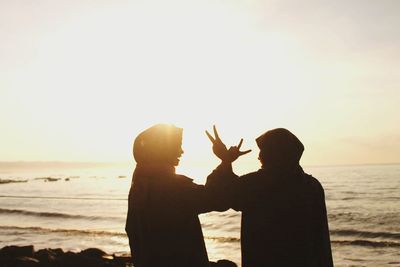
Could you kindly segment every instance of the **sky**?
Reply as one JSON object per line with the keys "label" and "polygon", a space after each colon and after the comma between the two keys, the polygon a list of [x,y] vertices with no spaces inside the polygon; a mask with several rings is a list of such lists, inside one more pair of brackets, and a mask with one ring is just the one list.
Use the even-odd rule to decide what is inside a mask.
{"label": "sky", "polygon": [[3,0],[0,5],[0,161],[131,161],[132,142],[138,133],[156,123],[171,123],[184,129],[182,165],[186,168],[217,163],[211,152],[211,146],[204,132],[216,124],[224,141],[232,146],[244,137],[243,148],[254,150],[236,163],[247,170],[258,166],[255,138],[271,128],[284,127],[296,134],[305,146],[302,165],[373,164],[400,162],[400,118],[398,110],[400,97],[400,0],[299,1],[295,0],[245,1],[232,0],[198,1],[145,1]]}

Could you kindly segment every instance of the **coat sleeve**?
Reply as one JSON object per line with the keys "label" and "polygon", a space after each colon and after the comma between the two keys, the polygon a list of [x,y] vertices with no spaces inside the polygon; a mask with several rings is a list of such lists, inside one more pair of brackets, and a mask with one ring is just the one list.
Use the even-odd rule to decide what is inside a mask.
{"label": "coat sleeve", "polygon": [[181,206],[183,205],[192,212],[194,212],[198,214],[213,211],[226,211],[231,207],[233,186],[234,180],[238,177],[231,171],[227,170],[219,165],[207,178],[206,185],[199,185],[192,182],[188,183],[184,190],[184,194],[180,193],[182,200]]}
{"label": "coat sleeve", "polygon": [[249,176],[252,176],[252,173],[245,175],[240,177],[234,173],[230,165],[228,166],[221,164],[208,176],[206,186],[212,191],[215,198],[218,202],[219,208],[226,210],[231,208],[237,211],[242,211],[248,204],[247,202],[252,199],[252,191],[249,185],[248,181]]}

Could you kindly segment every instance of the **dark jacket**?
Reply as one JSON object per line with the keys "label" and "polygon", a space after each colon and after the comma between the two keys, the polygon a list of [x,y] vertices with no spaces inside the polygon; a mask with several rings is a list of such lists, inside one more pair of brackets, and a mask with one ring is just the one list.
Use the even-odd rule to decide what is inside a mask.
{"label": "dark jacket", "polygon": [[126,229],[129,239],[133,262],[135,267],[166,267],[170,266],[179,267],[208,267],[208,259],[198,214],[215,210],[224,210],[226,205],[214,192],[213,179],[209,180],[205,186],[193,183],[191,179],[182,175],[177,175],[172,171],[136,168],[129,195],[128,212]]}
{"label": "dark jacket", "polygon": [[327,218],[324,195],[324,191],[320,183],[313,177],[304,173],[300,168],[291,174],[284,174],[263,169],[237,178],[233,173],[219,170],[213,172],[209,178],[215,179],[215,176],[230,176],[233,182],[231,190],[225,190],[231,194],[225,196],[230,199],[230,207],[242,212],[241,237],[242,261],[242,267],[329,267],[333,266]]}

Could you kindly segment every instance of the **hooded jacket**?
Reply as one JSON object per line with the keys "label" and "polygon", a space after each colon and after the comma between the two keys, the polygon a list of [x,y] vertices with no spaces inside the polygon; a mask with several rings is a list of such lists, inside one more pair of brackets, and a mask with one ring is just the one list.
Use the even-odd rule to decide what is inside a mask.
{"label": "hooded jacket", "polygon": [[209,263],[198,214],[217,210],[222,211],[227,209],[226,199],[223,199],[216,189],[223,179],[209,179],[205,185],[200,185],[193,183],[192,179],[175,173],[175,168],[170,164],[163,164],[164,159],[169,159],[169,151],[173,151],[180,147],[181,131],[175,127],[166,127],[162,125],[153,127],[140,134],[135,141],[134,154],[137,164],[133,174],[132,183],[129,194],[126,230],[129,240],[132,258],[135,267],[208,267]]}
{"label": "hooded jacket", "polygon": [[233,173],[231,168],[220,166],[208,177],[210,180],[223,178],[231,181],[231,186],[229,190],[224,190],[225,198],[229,200],[229,207],[242,212],[241,227],[241,237],[242,267],[332,267],[333,264],[324,192],[323,188],[317,179],[303,172],[298,163],[305,147],[292,133],[285,129],[279,128],[267,132],[255,140],[260,148],[260,156],[263,166],[260,170],[239,177]]}

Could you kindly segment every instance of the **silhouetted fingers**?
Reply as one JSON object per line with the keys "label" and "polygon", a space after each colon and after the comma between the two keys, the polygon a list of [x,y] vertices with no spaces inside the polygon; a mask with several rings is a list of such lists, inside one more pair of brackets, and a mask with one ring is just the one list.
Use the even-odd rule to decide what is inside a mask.
{"label": "silhouetted fingers", "polygon": [[215,140],[220,140],[220,138],[215,125],[213,125],[214,137],[215,135]]}
{"label": "silhouetted fingers", "polygon": [[206,130],[205,132],[211,142],[214,144],[215,140],[210,133]]}
{"label": "silhouetted fingers", "polygon": [[253,150],[248,150],[244,151],[240,151],[240,155],[244,155],[249,153]]}
{"label": "silhouetted fingers", "polygon": [[243,138],[242,138],[239,143],[237,147],[239,149],[240,149],[243,142]]}

